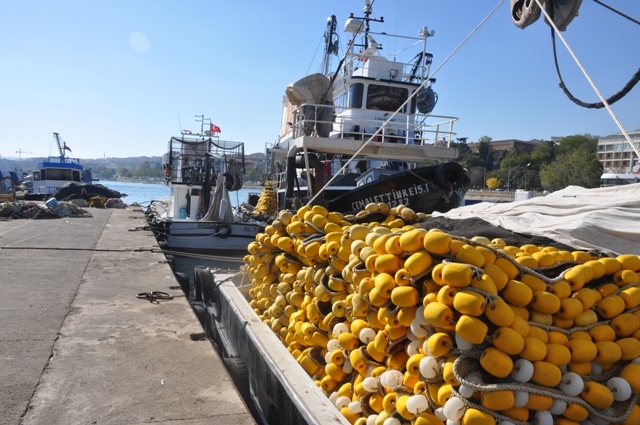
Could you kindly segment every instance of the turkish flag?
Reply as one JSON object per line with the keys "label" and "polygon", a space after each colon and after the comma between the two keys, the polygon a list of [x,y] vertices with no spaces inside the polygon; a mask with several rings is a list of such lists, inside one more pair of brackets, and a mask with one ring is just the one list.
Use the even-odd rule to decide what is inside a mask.
{"label": "turkish flag", "polygon": [[214,124],[210,124],[210,131],[213,132],[217,133],[221,133],[221,129],[216,125]]}

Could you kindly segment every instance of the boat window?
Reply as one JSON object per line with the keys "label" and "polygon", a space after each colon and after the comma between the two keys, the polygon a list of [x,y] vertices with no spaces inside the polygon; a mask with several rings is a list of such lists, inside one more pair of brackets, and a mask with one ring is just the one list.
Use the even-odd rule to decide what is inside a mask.
{"label": "boat window", "polygon": [[36,181],[40,181],[41,179],[41,175],[39,171],[34,171],[33,174],[33,180]]}
{"label": "boat window", "polygon": [[396,111],[408,98],[408,91],[406,88],[371,84],[368,89],[367,101],[366,106],[367,109],[387,111],[392,112]]}
{"label": "boat window", "polygon": [[72,170],[58,169],[48,169],[46,179],[49,180],[58,180],[71,181],[72,179]]}
{"label": "boat window", "polygon": [[362,108],[362,101],[364,89],[364,83],[355,83],[350,86],[349,91],[349,108]]}
{"label": "boat window", "polygon": [[349,93],[345,92],[341,94],[334,100],[334,105],[340,108],[343,108],[348,107],[348,94]]}
{"label": "boat window", "polygon": [[80,171],[74,170],[73,173],[73,181],[80,182],[81,180],[80,175]]}

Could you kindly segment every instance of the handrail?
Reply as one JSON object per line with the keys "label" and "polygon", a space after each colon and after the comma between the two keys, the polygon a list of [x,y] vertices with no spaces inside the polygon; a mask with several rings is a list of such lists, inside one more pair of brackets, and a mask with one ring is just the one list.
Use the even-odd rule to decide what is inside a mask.
{"label": "handrail", "polygon": [[[453,130],[453,125],[458,119],[457,117],[417,113],[413,114],[399,113],[390,122],[385,123],[386,118],[383,110],[379,117],[367,117],[361,116],[362,109],[337,106],[330,106],[318,104],[304,103],[293,110],[293,121],[290,132],[280,137],[273,145],[278,146],[290,138],[297,138],[308,134],[310,128],[315,128],[319,124],[328,124],[332,126],[332,131],[329,137],[340,139],[349,138],[359,140],[365,140],[377,131],[382,126],[384,131],[379,132],[377,141],[386,142],[451,147],[452,139],[456,134]],[[326,121],[306,118],[303,112],[305,107],[313,107],[314,112],[313,116],[319,116],[318,112],[323,108],[334,108],[333,121]]]}

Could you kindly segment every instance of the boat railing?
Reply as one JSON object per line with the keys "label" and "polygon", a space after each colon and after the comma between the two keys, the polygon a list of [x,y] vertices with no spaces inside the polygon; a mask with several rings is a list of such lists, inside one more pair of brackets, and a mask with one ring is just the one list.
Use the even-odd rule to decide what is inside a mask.
{"label": "boat railing", "polygon": [[[430,145],[449,148],[456,133],[452,129],[458,117],[416,113],[398,113],[390,121],[385,120],[393,112],[375,111],[368,111],[356,108],[305,103],[293,110],[293,120],[289,134],[285,135],[280,139],[316,135],[321,135],[320,128],[331,129],[328,137],[339,139],[367,140],[375,134],[374,141],[384,143],[399,143],[421,145]],[[329,116],[327,121],[318,117]]]}
{"label": "boat railing", "polygon": [[[426,51],[428,37],[434,34],[423,34],[419,36],[412,36],[393,34],[380,32],[368,31],[367,36],[372,43],[372,37],[379,41],[383,41],[386,46],[395,46],[392,52],[385,55],[381,54],[384,50],[378,50],[374,48],[372,53],[362,52],[362,46],[353,44],[347,54],[342,71],[343,75],[379,78],[387,78],[397,81],[409,82],[420,84],[428,77],[433,58],[432,54]],[[421,60],[417,61],[415,54],[418,49],[422,53]],[[428,32],[427,27],[423,30]]]}
{"label": "boat railing", "polygon": [[73,158],[61,156],[49,156],[47,159],[46,163],[67,164],[71,164],[80,165],[80,159],[78,158]]}

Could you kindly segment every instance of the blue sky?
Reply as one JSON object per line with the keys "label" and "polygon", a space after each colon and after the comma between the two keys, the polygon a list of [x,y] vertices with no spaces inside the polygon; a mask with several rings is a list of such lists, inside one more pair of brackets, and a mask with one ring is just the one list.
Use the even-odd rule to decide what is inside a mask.
{"label": "blue sky", "polygon": [[[272,0],[268,2],[203,0],[36,0],[3,2],[0,23],[0,156],[5,157],[52,155],[52,132],[59,132],[76,157],[89,158],[163,155],[170,137],[185,129],[199,130],[194,117],[202,114],[222,129],[222,139],[246,142],[246,153],[263,152],[266,143],[275,141],[279,133],[282,98],[287,84],[318,70],[322,54],[322,37],[328,16],[336,14],[340,31],[350,12],[361,14],[364,0]],[[480,30],[438,71],[434,88],[440,99],[433,114],[458,116],[454,129],[459,137],[526,140],[578,134],[608,135],[620,131],[606,110],[586,110],[570,102],[559,88],[552,57],[550,29],[541,19],[523,31],[512,24],[507,0]],[[579,15],[563,34],[606,98],[618,91],[640,67],[640,28],[590,0],[584,0]],[[428,44],[436,68],[497,4],[498,0],[374,0],[374,16],[386,18],[384,26],[372,25],[373,30],[414,34],[424,25],[437,32]],[[566,83],[576,96],[589,102],[599,101],[563,46],[559,44],[560,65]],[[640,129],[640,85],[611,108],[628,131]],[[610,5],[640,20],[640,1],[605,0]],[[349,41],[343,36],[342,47]]]}

